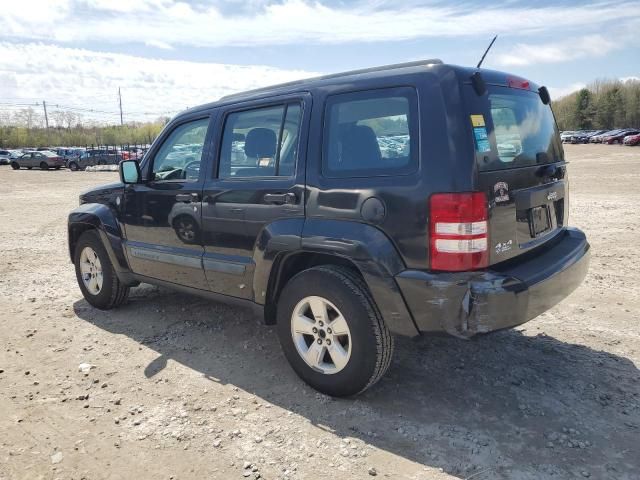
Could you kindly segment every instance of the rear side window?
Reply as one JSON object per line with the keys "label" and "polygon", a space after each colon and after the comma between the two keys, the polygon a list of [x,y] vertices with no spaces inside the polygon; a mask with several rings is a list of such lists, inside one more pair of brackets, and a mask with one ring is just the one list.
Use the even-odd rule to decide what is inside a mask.
{"label": "rear side window", "polygon": [[402,175],[414,172],[417,167],[417,97],[413,89],[403,87],[342,94],[328,97],[325,110],[323,160],[323,174],[328,177],[360,177]]}
{"label": "rear side window", "polygon": [[294,175],[298,152],[298,141],[301,117],[301,104],[294,103],[230,113],[226,119],[221,147],[218,178],[274,177]]}

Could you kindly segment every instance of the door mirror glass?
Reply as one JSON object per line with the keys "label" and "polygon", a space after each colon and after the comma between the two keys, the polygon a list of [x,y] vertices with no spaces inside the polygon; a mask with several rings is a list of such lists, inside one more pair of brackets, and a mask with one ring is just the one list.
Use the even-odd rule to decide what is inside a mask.
{"label": "door mirror glass", "polygon": [[141,178],[140,169],[138,163],[134,160],[128,160],[126,161],[122,161],[119,165],[119,171],[122,183],[129,184],[135,184],[140,182],[140,176]]}

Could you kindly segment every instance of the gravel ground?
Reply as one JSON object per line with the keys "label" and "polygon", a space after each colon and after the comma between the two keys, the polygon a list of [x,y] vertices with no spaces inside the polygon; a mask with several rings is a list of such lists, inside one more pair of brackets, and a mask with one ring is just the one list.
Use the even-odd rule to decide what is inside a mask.
{"label": "gravel ground", "polygon": [[260,324],[248,311],[148,286],[133,289],[129,303],[111,313],[94,310],[81,297],[66,250],[66,216],[82,190],[117,178],[111,172],[16,171],[0,166],[0,326],[3,346],[0,361],[0,479],[243,479],[317,479],[352,478],[447,479],[640,478],[640,330],[638,326],[640,255],[637,247],[640,230],[640,148],[584,145],[566,147],[571,177],[571,224],[586,230],[592,244],[592,266],[586,282],[560,305],[522,327],[466,341],[445,337],[399,339],[390,372],[376,387],[354,400],[336,400],[317,393],[298,380],[281,354],[274,329]]}

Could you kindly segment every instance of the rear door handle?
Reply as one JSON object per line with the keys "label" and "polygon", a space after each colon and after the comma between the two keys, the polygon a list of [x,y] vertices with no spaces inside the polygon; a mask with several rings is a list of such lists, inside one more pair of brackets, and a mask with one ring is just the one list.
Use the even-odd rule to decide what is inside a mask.
{"label": "rear door handle", "polygon": [[294,193],[288,192],[289,193],[275,194],[265,194],[263,198],[264,198],[265,203],[281,205],[284,204],[292,204],[296,203],[297,198]]}
{"label": "rear door handle", "polygon": [[175,199],[179,202],[189,203],[194,202],[198,202],[200,198],[199,194],[197,193],[184,193],[180,194],[176,194]]}

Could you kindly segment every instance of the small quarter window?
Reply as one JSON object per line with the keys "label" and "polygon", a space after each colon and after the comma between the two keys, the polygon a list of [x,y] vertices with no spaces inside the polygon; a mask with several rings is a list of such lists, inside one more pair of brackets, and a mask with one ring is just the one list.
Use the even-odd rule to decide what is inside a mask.
{"label": "small quarter window", "polygon": [[336,95],[328,98],[325,113],[323,168],[324,174],[329,177],[359,177],[401,175],[413,172],[417,166],[417,136],[415,124],[417,120],[417,100],[414,91],[408,87]]}

